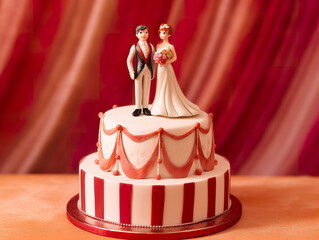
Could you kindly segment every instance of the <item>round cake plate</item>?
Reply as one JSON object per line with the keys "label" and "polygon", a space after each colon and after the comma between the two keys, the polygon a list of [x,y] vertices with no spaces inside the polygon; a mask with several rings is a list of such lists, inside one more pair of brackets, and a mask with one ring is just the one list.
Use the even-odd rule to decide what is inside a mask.
{"label": "round cake plate", "polygon": [[196,223],[179,226],[167,227],[146,227],[124,226],[107,222],[91,217],[87,215],[79,209],[77,204],[79,199],[79,195],[76,195],[70,199],[67,205],[67,216],[70,222],[76,226],[82,229],[99,235],[117,238],[132,239],[176,239],[189,238],[212,234],[221,231],[230,227],[236,223],[240,219],[242,211],[242,206],[239,200],[235,196],[231,195],[230,198],[232,203],[230,209],[223,214],[212,219]]}

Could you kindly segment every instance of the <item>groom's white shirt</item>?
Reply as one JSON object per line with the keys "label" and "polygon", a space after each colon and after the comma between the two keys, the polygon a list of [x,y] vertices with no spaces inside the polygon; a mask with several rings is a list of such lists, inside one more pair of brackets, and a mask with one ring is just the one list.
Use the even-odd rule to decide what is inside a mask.
{"label": "groom's white shirt", "polygon": [[140,46],[145,58],[147,59],[150,53],[149,51],[149,47],[147,42],[145,41],[143,41],[139,40],[138,42]]}

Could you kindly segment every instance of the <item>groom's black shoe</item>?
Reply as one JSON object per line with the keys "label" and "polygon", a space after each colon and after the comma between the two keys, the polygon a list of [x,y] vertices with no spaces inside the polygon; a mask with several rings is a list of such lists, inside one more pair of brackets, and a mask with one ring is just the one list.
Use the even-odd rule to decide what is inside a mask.
{"label": "groom's black shoe", "polygon": [[135,109],[132,114],[135,118],[136,117],[140,115],[142,111],[141,109]]}
{"label": "groom's black shoe", "polygon": [[143,114],[146,115],[150,116],[151,115],[151,111],[147,108],[143,108]]}

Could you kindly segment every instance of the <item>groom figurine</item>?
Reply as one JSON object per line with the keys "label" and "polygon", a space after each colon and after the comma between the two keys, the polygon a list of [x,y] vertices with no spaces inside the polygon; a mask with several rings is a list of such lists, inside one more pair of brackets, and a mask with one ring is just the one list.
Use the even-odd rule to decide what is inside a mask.
{"label": "groom figurine", "polygon": [[[155,51],[153,45],[147,42],[148,34],[148,27],[144,25],[139,25],[136,29],[136,35],[139,41],[131,47],[127,60],[127,64],[130,76],[131,79],[135,81],[135,109],[132,114],[135,117],[139,116],[143,110],[143,115],[152,115],[148,107],[149,101],[150,85],[151,81],[154,77],[155,62],[152,57]],[[133,63],[133,59],[136,55],[136,65],[134,70]]]}

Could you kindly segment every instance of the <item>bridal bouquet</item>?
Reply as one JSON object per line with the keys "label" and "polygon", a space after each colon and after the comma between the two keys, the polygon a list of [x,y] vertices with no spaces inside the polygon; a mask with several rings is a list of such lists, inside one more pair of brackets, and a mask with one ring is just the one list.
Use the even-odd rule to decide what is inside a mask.
{"label": "bridal bouquet", "polygon": [[153,58],[157,64],[163,65],[166,61],[172,57],[172,53],[165,49],[161,50],[160,50],[156,52],[155,51]]}

